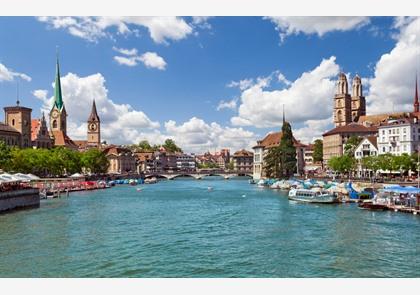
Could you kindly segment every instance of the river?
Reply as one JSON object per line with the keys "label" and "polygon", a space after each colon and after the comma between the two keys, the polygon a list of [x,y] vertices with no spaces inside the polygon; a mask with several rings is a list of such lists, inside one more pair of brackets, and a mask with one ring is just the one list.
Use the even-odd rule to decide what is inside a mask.
{"label": "river", "polygon": [[121,185],[105,190],[72,193],[69,198],[42,200],[40,208],[0,215],[0,277],[354,277],[420,277],[420,217],[409,214],[360,210],[353,204],[324,205],[304,204],[288,201],[286,193],[252,186],[244,179],[223,180],[215,176],[201,180],[178,179],[150,185],[132,186]]}

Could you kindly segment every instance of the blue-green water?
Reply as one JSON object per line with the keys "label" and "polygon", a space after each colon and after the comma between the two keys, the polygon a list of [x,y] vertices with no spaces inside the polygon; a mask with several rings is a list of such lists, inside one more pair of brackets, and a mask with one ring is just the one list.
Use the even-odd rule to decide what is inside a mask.
{"label": "blue-green water", "polygon": [[[284,194],[277,191],[258,188],[244,180],[221,180],[217,178],[201,180],[180,179],[141,186],[143,190],[139,193],[133,186],[121,186],[102,191],[74,193],[68,198],[41,201],[41,208],[0,215],[0,277],[420,277],[420,217],[409,214],[360,210],[354,205],[315,205],[290,202]],[[209,186],[214,187],[213,191],[207,191]]]}

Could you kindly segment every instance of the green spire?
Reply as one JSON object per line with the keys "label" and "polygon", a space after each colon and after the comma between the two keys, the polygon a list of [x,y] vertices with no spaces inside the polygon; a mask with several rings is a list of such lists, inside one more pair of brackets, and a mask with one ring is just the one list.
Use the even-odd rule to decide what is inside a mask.
{"label": "green spire", "polygon": [[62,95],[61,87],[60,74],[59,65],[58,56],[57,54],[56,70],[55,85],[54,104],[59,110],[61,110],[64,104],[63,102]]}

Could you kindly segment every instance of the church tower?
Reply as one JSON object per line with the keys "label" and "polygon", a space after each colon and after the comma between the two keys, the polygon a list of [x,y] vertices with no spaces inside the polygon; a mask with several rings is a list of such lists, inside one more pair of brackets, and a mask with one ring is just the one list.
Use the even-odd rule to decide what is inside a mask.
{"label": "church tower", "polygon": [[16,106],[4,107],[5,117],[5,123],[11,127],[15,128],[21,135],[20,147],[25,148],[31,147],[31,115],[32,109],[25,107],[20,106],[20,102],[17,98]]}
{"label": "church tower", "polygon": [[99,148],[100,146],[100,120],[97,112],[95,100],[93,100],[93,102],[91,112],[87,122],[88,129],[87,134],[87,138],[88,146],[92,147],[96,147]]}
{"label": "church tower", "polygon": [[50,129],[53,134],[55,131],[59,131],[66,135],[67,133],[67,115],[62,97],[61,83],[60,78],[60,73],[58,57],[57,56],[56,67],[55,88],[54,99],[54,103],[52,108],[50,112]]}
{"label": "church tower", "polygon": [[356,75],[353,80],[352,87],[351,108],[351,117],[353,122],[357,122],[360,116],[362,116],[366,115],[366,103],[365,98],[363,95],[363,91],[361,79],[358,75]]}
{"label": "church tower", "polygon": [[334,99],[334,122],[336,127],[340,126],[344,126],[352,122],[351,109],[352,109],[351,105],[352,101],[351,97],[348,93],[348,86],[347,79],[344,73],[340,73],[338,79],[336,93]]}

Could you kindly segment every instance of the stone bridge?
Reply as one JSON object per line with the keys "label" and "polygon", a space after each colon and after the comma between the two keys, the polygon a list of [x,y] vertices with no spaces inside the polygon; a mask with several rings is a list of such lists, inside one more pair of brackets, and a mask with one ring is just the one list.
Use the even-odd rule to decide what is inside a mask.
{"label": "stone bridge", "polygon": [[216,173],[208,172],[195,172],[187,173],[189,172],[184,172],[164,173],[166,172],[159,173],[155,172],[157,173],[149,173],[145,174],[145,178],[149,178],[153,177],[160,178],[165,178],[169,180],[172,180],[178,177],[191,177],[198,180],[204,178],[204,177],[215,176],[220,176],[224,178],[225,179],[229,179],[235,177],[242,176],[246,176],[251,178],[253,177],[252,173],[248,172],[214,172]]}

